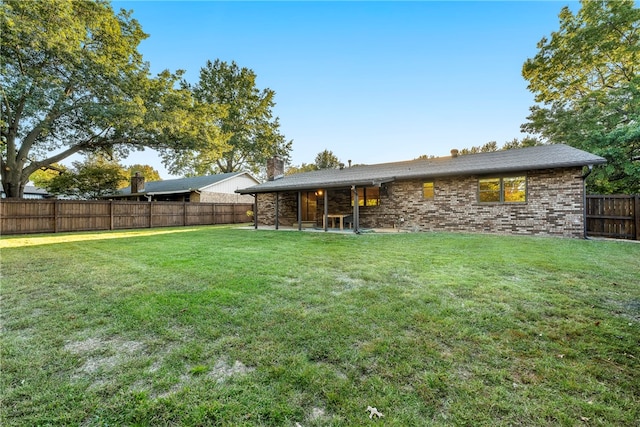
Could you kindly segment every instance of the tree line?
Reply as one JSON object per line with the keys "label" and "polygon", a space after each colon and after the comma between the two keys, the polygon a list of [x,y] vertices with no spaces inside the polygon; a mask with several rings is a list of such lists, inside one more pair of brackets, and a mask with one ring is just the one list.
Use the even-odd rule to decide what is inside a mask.
{"label": "tree line", "polygon": [[148,181],[157,181],[161,180],[159,172],[149,165],[137,164],[127,167],[123,166],[116,160],[103,155],[95,154],[86,156],[83,160],[73,161],[70,167],[59,164],[50,165],[47,169],[41,169],[31,174],[31,180],[35,186],[46,190],[50,195],[67,199],[90,200],[113,194],[117,191],[130,185],[132,176],[139,172]]}
{"label": "tree line", "polygon": [[[37,170],[59,172],[59,163],[75,154],[85,154],[89,160],[125,158],[131,151],[156,148],[169,172],[189,176],[243,170],[259,173],[268,158],[276,155],[289,162],[293,142],[282,135],[278,117],[273,117],[275,91],[257,88],[255,72],[234,62],[208,61],[201,69],[198,83],[192,84],[183,79],[184,71],[165,71],[153,76],[137,47],[147,36],[129,11],[114,11],[107,0],[65,0],[33,1],[6,0],[0,3],[0,76],[0,175],[6,197],[22,197],[25,185]],[[566,6],[559,12],[559,29],[538,42],[538,53],[525,61],[521,72],[536,100],[521,130],[531,136],[506,143],[499,149],[495,142],[462,150],[462,153],[514,148],[527,145],[564,143],[607,158],[607,165],[597,166],[587,180],[588,191],[602,193],[640,193],[640,102],[638,68],[640,61],[640,11],[632,0],[594,2],[583,0],[575,14]],[[331,151],[320,152],[315,163],[290,167],[290,172],[337,166],[340,162]]]}
{"label": "tree line", "polygon": [[139,43],[147,37],[130,11],[115,12],[106,0],[79,1],[75,0],[27,1],[7,0],[0,3],[1,62],[0,141],[1,146],[0,171],[4,191],[7,197],[22,197],[25,186],[35,171],[60,169],[57,164],[75,154],[124,159],[131,151],[152,148],[160,153],[163,163],[172,174],[196,175],[245,169],[256,171],[273,155],[288,159],[293,141],[287,141],[280,131],[278,118],[272,115],[275,91],[256,88],[256,74],[250,69],[218,60],[207,62],[200,72],[200,81],[192,85],[183,79],[184,70],[164,71],[153,77],[138,50]]}

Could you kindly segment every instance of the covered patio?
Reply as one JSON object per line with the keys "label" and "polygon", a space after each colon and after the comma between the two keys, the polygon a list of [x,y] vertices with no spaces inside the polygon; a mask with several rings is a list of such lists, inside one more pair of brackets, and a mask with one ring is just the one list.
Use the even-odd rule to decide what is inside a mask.
{"label": "covered patio", "polygon": [[334,230],[346,232],[360,233],[366,231],[361,222],[360,208],[364,206],[374,206],[379,204],[383,182],[366,181],[332,187],[326,186],[310,186],[279,191],[267,191],[251,193],[255,198],[254,228],[258,228],[260,224],[270,224],[275,230],[285,227],[298,230],[311,229],[328,232]]}

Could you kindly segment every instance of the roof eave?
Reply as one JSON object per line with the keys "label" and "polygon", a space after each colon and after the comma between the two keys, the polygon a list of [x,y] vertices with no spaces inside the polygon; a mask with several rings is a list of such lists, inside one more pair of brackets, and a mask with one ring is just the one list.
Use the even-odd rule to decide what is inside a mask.
{"label": "roof eave", "polygon": [[295,184],[279,186],[263,188],[257,188],[251,187],[244,189],[235,190],[236,193],[243,194],[272,193],[278,192],[311,190],[324,189],[330,189],[349,188],[353,186],[375,186],[394,181],[396,177],[385,177],[379,178],[362,180],[346,181],[325,183],[319,182],[299,184]]}
{"label": "roof eave", "polygon": [[500,173],[512,173],[523,172],[531,170],[536,170],[579,167],[602,164],[606,163],[606,159],[599,157],[586,161],[584,160],[576,161],[526,165],[515,167],[503,167],[499,166],[487,168],[481,168],[435,173],[423,172],[413,173],[395,177],[388,177],[372,178],[364,180],[343,181],[332,183],[315,182],[298,184],[268,186],[265,188],[256,188],[252,187],[236,190],[235,193],[244,194],[271,193],[289,191],[298,191],[320,189],[327,189],[344,188],[352,186],[372,186],[397,180],[424,178],[432,178],[458,176],[481,175]]}
{"label": "roof eave", "polygon": [[408,174],[398,178],[399,179],[432,178],[458,176],[481,175],[496,173],[513,173],[530,171],[535,170],[554,169],[580,167],[592,165],[597,165],[606,163],[605,159],[602,158],[591,162],[578,161],[580,162],[561,162],[553,164],[523,166],[517,167],[495,167],[471,169],[463,171],[458,171],[427,173]]}
{"label": "roof eave", "polygon": [[198,191],[199,190],[190,189],[186,189],[184,190],[167,191],[157,192],[148,192],[143,194],[146,195],[153,196],[158,195],[177,194],[179,194],[190,193],[194,191]]}

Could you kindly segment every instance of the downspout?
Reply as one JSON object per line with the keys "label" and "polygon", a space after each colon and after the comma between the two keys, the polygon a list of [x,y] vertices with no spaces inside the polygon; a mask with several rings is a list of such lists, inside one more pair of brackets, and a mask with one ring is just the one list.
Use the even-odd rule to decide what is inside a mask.
{"label": "downspout", "polygon": [[591,173],[594,165],[590,164],[587,166],[588,170],[585,174],[581,176],[583,183],[583,239],[590,240],[587,234],[587,208],[586,185],[586,179]]}

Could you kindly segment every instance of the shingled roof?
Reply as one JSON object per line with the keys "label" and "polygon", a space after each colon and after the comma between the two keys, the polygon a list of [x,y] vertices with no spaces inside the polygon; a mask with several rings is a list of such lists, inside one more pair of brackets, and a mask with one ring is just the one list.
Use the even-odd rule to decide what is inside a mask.
{"label": "shingled roof", "polygon": [[553,168],[578,167],[605,163],[606,159],[566,145],[554,144],[484,153],[462,155],[455,157],[445,157],[368,165],[339,169],[327,169],[290,175],[279,179],[236,191],[241,194],[265,193],[283,191],[310,190],[320,188],[337,188],[351,186],[371,186],[402,179],[414,179],[483,174],[496,174]]}
{"label": "shingled roof", "polygon": [[[245,174],[248,172],[234,172],[230,173],[224,173],[213,175],[201,176],[175,179],[145,182],[144,191],[136,194],[148,194],[152,195],[161,194],[171,194],[188,193],[192,191],[203,191],[208,187],[239,175]],[[121,196],[131,195],[131,186],[120,190],[117,194]]]}

